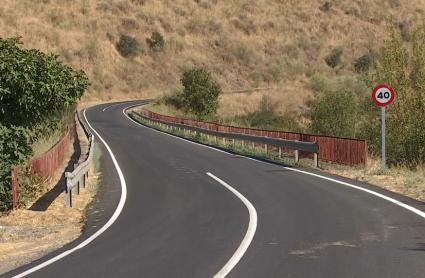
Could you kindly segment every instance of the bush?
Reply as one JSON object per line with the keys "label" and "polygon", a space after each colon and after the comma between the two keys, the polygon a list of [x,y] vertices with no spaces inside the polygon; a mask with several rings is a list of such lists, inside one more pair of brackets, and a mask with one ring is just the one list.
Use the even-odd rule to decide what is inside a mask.
{"label": "bush", "polygon": [[153,32],[150,38],[147,38],[147,42],[149,46],[153,51],[158,52],[162,51],[165,45],[165,41],[162,35],[158,32]]}
{"label": "bush", "polygon": [[221,88],[217,81],[215,81],[209,72],[202,68],[195,68],[184,72],[184,73],[181,79],[182,84],[184,88],[182,95],[183,102],[186,109],[195,114],[199,118],[204,118],[215,113],[218,107],[219,96],[222,92]]}
{"label": "bush", "polygon": [[10,172],[12,167],[25,162],[32,153],[31,144],[41,136],[46,136],[53,130],[59,127],[59,123],[66,111],[73,108],[77,101],[83,94],[89,83],[83,71],[75,71],[71,68],[59,62],[56,55],[48,55],[34,49],[19,49],[20,38],[4,39],[0,38],[0,98],[1,102],[0,117],[0,209],[4,210],[10,206]]}
{"label": "bush", "polygon": [[333,68],[334,68],[339,65],[342,61],[342,56],[343,52],[342,48],[334,48],[329,55],[325,58],[325,63],[326,61],[327,65]]}
{"label": "bush", "polygon": [[331,84],[330,80],[325,77],[322,76],[317,74],[314,74],[310,79],[310,85],[311,89],[315,92],[325,92],[331,90],[332,87],[333,89],[333,84]]}
{"label": "bush", "polygon": [[183,109],[184,107],[184,102],[182,94],[182,92],[178,90],[168,95],[164,95],[160,100],[160,104],[161,103],[175,107],[177,109]]}
{"label": "bush", "polygon": [[11,207],[11,179],[10,174],[12,167],[24,162],[32,153],[32,150],[30,146],[31,137],[31,133],[29,129],[14,126],[10,127],[7,127],[0,125],[0,211],[4,211]]}
{"label": "bush", "polygon": [[374,60],[372,54],[369,53],[364,55],[355,60],[354,64],[354,68],[357,73],[367,72],[373,65],[374,64]]}
{"label": "bush", "polygon": [[116,45],[116,48],[120,54],[124,57],[132,57],[137,56],[140,51],[140,45],[136,39],[128,35],[122,34],[119,41]]}
{"label": "bush", "polygon": [[71,68],[59,62],[56,55],[48,55],[34,49],[28,50],[19,48],[20,38],[6,39],[0,39],[0,97],[1,101],[0,118],[0,124],[7,126],[18,126],[31,127],[37,124],[44,122],[57,112],[61,112],[65,109],[75,104],[78,99],[82,96],[89,83],[85,74],[81,71],[75,71]]}
{"label": "bush", "polygon": [[329,91],[317,96],[310,104],[311,108],[310,114],[311,124],[311,129],[313,133],[344,137],[356,137],[357,133],[356,127],[359,113],[359,108],[356,101],[357,97],[354,93],[346,91]]}
{"label": "bush", "polygon": [[301,128],[294,116],[287,113],[283,115],[279,115],[276,111],[277,107],[277,103],[272,100],[269,96],[266,95],[262,97],[258,110],[254,112],[245,115],[237,116],[232,120],[238,123],[242,123],[242,125],[256,128],[269,129],[276,129],[297,132],[301,131]]}

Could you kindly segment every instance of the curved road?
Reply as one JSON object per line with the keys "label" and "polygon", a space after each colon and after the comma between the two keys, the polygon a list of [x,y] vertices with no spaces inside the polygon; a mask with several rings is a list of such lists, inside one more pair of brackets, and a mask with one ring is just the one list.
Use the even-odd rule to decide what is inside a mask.
{"label": "curved road", "polygon": [[[175,138],[134,123],[122,113],[129,103],[105,104],[88,109],[86,113],[88,121],[107,143],[113,152],[125,178],[127,191],[125,204],[121,214],[112,226],[86,246],[59,260],[32,273],[27,277],[214,277],[227,264],[245,237],[246,250],[240,260],[234,261],[234,266],[227,277],[256,278],[281,277],[425,277],[425,218],[376,196],[332,181],[298,172],[277,165],[269,164],[226,153]],[[121,187],[116,170],[106,149],[103,146],[102,166],[104,170],[104,181],[97,200],[89,210],[89,221],[82,237],[77,241],[38,261],[7,274],[3,277],[12,277],[76,246],[98,230],[112,215],[120,199]],[[389,196],[424,211],[424,204],[363,184],[338,178],[342,180]],[[253,217],[253,213],[232,188],[255,207],[257,222]],[[231,187],[227,187],[206,173],[210,173]],[[254,238],[249,239],[249,228]],[[257,228],[252,226],[254,220]]]}

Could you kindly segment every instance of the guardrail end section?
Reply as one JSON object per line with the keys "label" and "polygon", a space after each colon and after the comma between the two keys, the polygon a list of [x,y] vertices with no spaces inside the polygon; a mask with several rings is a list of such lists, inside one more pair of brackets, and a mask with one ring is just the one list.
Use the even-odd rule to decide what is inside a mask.
{"label": "guardrail end section", "polygon": [[314,167],[317,168],[319,167],[319,164],[318,153],[314,153]]}

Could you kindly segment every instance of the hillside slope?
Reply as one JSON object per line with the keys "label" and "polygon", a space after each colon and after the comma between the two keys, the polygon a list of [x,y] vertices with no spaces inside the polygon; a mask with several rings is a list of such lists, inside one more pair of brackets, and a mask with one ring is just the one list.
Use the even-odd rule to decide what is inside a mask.
{"label": "hillside slope", "polygon": [[[223,97],[220,113],[225,114],[243,113],[255,109],[260,97],[267,93],[280,102],[283,109],[298,109],[311,94],[309,79],[316,73],[327,76],[355,76],[353,64],[361,55],[377,52],[394,28],[400,28],[407,41],[412,27],[424,22],[425,14],[425,0],[402,1],[398,0],[346,0],[323,1],[307,0],[302,1],[290,0],[180,0],[170,1],[148,0],[19,0],[3,0],[0,9],[0,37],[23,36],[24,47],[37,48],[58,54],[63,61],[86,71],[93,83],[85,100],[101,100],[137,98],[161,94],[179,86],[181,71],[194,65],[203,65],[213,72],[226,92],[257,87],[270,89],[249,94],[229,94]],[[136,58],[124,58],[117,52],[116,46],[121,34],[128,34],[135,37],[141,45],[142,51]],[[157,53],[150,50],[146,41],[154,30],[164,35],[166,42],[164,51]],[[342,51],[342,59],[335,68],[328,66],[324,59],[335,49]]]}

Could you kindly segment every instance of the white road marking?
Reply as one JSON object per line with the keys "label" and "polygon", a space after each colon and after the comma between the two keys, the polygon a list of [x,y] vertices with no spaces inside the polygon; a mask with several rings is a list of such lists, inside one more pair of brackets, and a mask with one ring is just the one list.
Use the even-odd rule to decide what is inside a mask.
{"label": "white road marking", "polygon": [[102,112],[104,112],[110,108],[116,106],[121,105],[127,103],[125,102],[119,102],[121,103],[116,103],[108,106],[102,109]]}
{"label": "white road marking", "polygon": [[219,183],[225,187],[239,198],[244,204],[247,208],[249,213],[249,222],[247,230],[245,235],[239,246],[233,255],[221,269],[221,270],[214,275],[214,278],[222,278],[226,277],[237,264],[243,256],[247,250],[251,243],[254,237],[256,231],[257,225],[257,213],[252,203],[239,192],[235,189],[222,180],[212,174],[208,172],[206,174]]}
{"label": "white road marking", "polygon": [[24,277],[45,267],[59,260],[80,249],[86,246],[103,233],[115,222],[121,213],[126,202],[127,190],[125,179],[120,167],[112,151],[106,142],[99,134],[91,125],[87,119],[86,115],[84,110],[83,114],[86,121],[90,128],[95,132],[98,137],[103,143],[107,149],[111,157],[115,167],[118,173],[121,185],[121,195],[119,203],[114,213],[105,225],[92,235],[88,238],[75,247],[64,252],[50,259],[13,277],[18,278]]}
{"label": "white road marking", "polygon": [[[404,203],[395,199],[369,189],[358,186],[345,182],[317,174],[289,167],[281,166],[282,168],[299,173],[334,182],[342,185],[368,193],[385,200],[390,202],[398,206],[408,210],[413,213],[425,219],[425,212]],[[235,154],[210,146],[205,145],[195,142],[173,135],[166,133],[144,125],[139,123],[128,116],[124,111],[128,109],[139,105],[133,105],[128,107],[123,110],[123,114],[129,119],[133,122],[143,127],[184,141],[213,150],[235,156]],[[253,158],[241,155],[237,155],[246,159],[265,164],[270,165],[270,163]]]}

